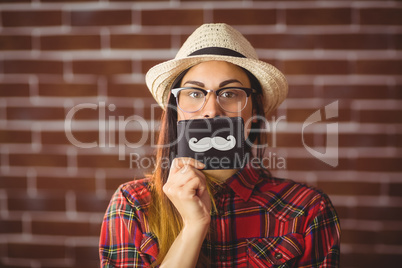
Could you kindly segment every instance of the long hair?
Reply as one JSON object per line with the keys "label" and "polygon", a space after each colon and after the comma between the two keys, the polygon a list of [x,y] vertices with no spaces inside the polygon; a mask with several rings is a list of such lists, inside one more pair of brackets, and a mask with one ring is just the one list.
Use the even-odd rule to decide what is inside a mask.
{"label": "long hair", "polygon": [[[167,182],[170,169],[170,165],[177,152],[177,108],[175,98],[170,94],[166,108],[162,115],[161,122],[161,127],[158,139],[158,147],[156,155],[156,164],[155,169],[152,175],[152,187],[151,189],[152,195],[151,205],[149,209],[148,220],[151,231],[155,234],[158,239],[159,249],[159,254],[154,266],[161,264],[171,246],[183,227],[182,219],[179,213],[173,204],[164,193],[162,189],[164,184]],[[254,115],[258,118],[265,118],[262,94],[262,90],[259,82],[248,70],[243,69],[247,75],[250,81],[251,87],[257,91],[251,98]],[[266,137],[261,131],[265,122],[259,121],[251,123],[251,130],[246,143],[250,145],[245,149],[251,153],[251,144],[261,145],[266,144]],[[201,251],[197,267],[208,267],[209,260]],[[258,146],[255,153],[257,158],[262,159],[264,152],[264,146]],[[211,190],[216,184],[211,178],[207,177],[207,187],[211,194]],[[210,193],[213,210],[216,203]],[[172,86],[178,85],[181,81],[178,79]]]}

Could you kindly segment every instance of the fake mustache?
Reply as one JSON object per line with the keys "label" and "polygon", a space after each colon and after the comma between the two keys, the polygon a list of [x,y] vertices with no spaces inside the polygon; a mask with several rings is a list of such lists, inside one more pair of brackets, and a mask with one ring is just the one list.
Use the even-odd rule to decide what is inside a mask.
{"label": "fake mustache", "polygon": [[196,152],[204,152],[212,148],[215,148],[216,150],[225,151],[232,149],[236,144],[236,140],[234,136],[233,135],[229,135],[226,139],[222,137],[217,136],[212,138],[208,137],[201,138],[197,143],[197,139],[193,137],[189,141],[189,145],[190,149]]}

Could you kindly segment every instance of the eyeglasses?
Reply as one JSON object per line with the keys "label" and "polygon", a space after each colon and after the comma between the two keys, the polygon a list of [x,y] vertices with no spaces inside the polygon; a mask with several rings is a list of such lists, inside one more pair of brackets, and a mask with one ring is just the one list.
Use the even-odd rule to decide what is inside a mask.
{"label": "eyeglasses", "polygon": [[177,105],[182,111],[191,113],[201,110],[204,106],[207,100],[207,95],[214,92],[217,98],[217,101],[222,109],[228,112],[240,112],[245,108],[247,104],[248,98],[251,94],[256,92],[254,89],[241,87],[227,87],[221,88],[215,91],[211,89],[212,90],[205,90],[200,88],[192,87],[185,87],[181,88],[170,89],[172,93],[176,99]]}

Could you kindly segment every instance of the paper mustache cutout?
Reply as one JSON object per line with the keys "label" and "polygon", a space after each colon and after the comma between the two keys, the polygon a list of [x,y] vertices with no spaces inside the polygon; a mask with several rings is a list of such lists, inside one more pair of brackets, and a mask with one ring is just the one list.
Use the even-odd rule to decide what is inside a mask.
{"label": "paper mustache cutout", "polygon": [[215,148],[216,150],[223,151],[227,151],[233,148],[236,144],[236,140],[234,136],[233,135],[229,135],[226,139],[218,136],[212,138],[208,137],[205,137],[198,141],[194,137],[189,140],[189,145],[190,149],[196,152],[203,152],[207,151],[212,148]]}
{"label": "paper mustache cutout", "polygon": [[177,147],[177,153],[176,157],[190,157],[202,162],[207,166],[203,169],[234,169],[241,168],[245,165],[244,160],[244,124],[241,117],[218,117],[216,118],[203,119],[183,120],[178,122],[177,127],[178,142]]}

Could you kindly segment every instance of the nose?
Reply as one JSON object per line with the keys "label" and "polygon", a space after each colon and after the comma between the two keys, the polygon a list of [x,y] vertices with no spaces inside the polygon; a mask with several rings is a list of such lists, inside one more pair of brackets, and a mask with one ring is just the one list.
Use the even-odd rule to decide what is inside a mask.
{"label": "nose", "polygon": [[213,92],[209,92],[209,93],[207,96],[206,102],[202,110],[202,116],[206,118],[213,118],[217,116],[222,116],[222,110],[217,100],[217,97],[215,93]]}

